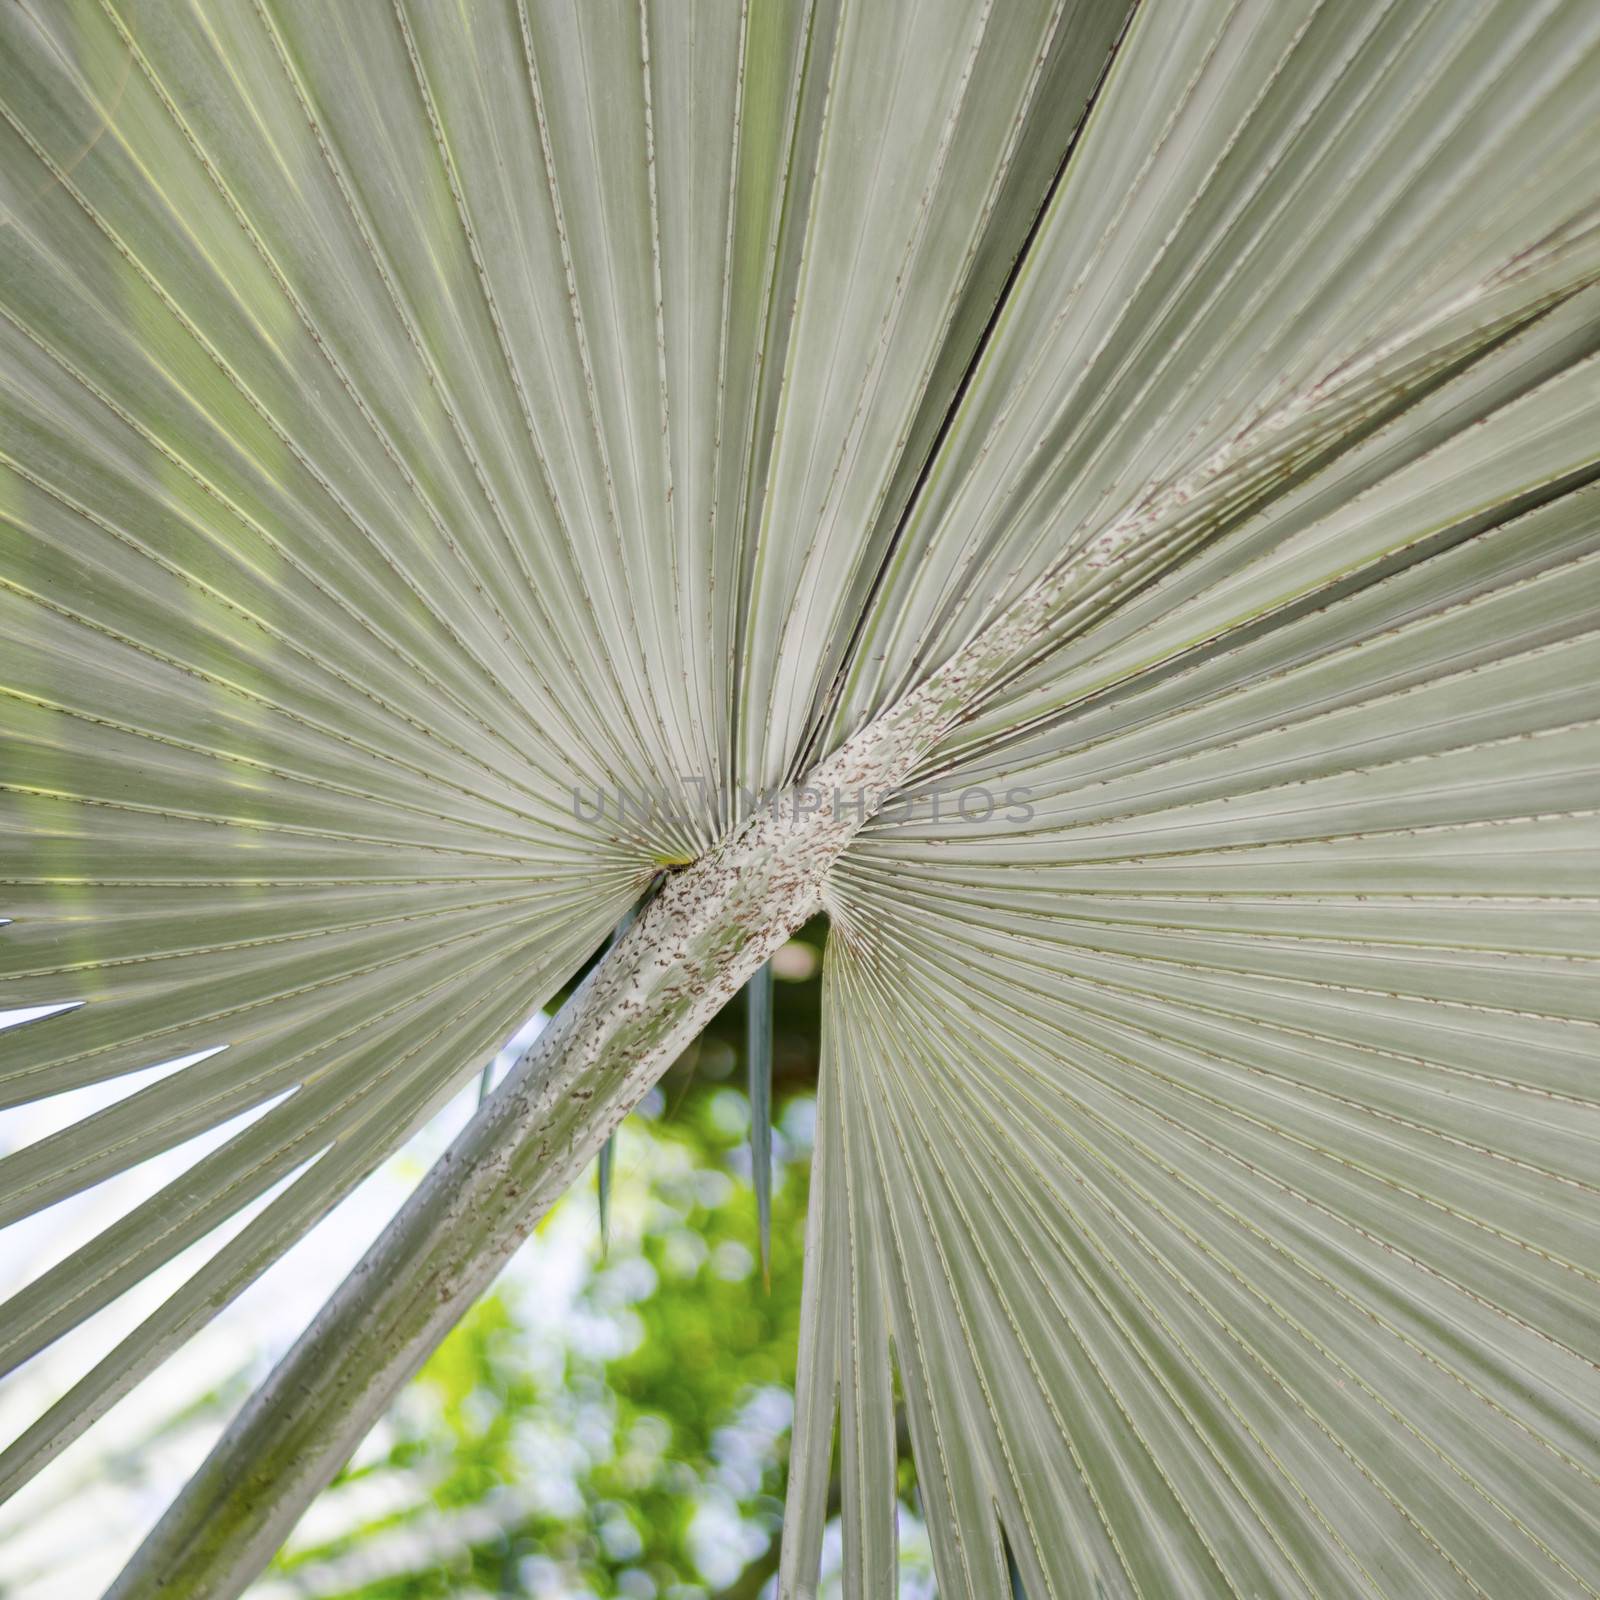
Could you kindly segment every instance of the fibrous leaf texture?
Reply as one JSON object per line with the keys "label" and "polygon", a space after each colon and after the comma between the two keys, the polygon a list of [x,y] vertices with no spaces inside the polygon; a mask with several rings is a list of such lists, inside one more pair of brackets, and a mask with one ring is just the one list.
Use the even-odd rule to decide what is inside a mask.
{"label": "fibrous leaf texture", "polygon": [[569,978],[660,872],[692,871],[778,788],[932,696],[884,791],[830,798],[858,816],[812,889],[829,915],[824,1055],[781,1593],[811,1595],[837,1463],[847,1597],[894,1592],[896,1405],[905,1411],[944,1596],[1092,1596],[1555,1597],[1600,1593],[1595,1107],[1600,488],[1600,11],[1589,0],[1315,4],[1308,0],[595,0],[346,0],[13,0],[0,8],[0,589],[5,1004],[68,1007],[4,1035],[0,1093],[12,1105],[190,1056],[191,1063],[0,1162],[0,1222],[21,1218],[249,1111],[240,1131],[0,1310],[0,1366],[12,1369],[249,1206],[250,1219],[0,1458],[4,1489],[26,1480],[329,1210]]}

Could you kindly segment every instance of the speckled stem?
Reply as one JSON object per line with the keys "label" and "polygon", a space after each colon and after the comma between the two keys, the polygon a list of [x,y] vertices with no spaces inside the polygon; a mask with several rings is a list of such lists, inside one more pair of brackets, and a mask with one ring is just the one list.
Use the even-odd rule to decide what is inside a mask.
{"label": "speckled stem", "polygon": [[1410,359],[1433,369],[1484,342],[1503,319],[1535,309],[1515,283],[1490,282],[1480,305],[1448,306],[1427,324],[1393,341],[1235,435],[1178,480],[1153,488],[1083,544],[1061,529],[1063,557],[928,679],[843,744],[775,807],[759,812],[722,846],[674,876],[505,1079],[247,1406],[108,1593],[108,1600],[233,1600],[259,1572],[316,1493],[327,1484],[398,1390],[482,1291],[656,1078],[783,940],[822,905],[827,871],[865,819],[858,795],[882,796],[904,784],[947,729],[1062,625],[1082,627],[1110,607],[1119,588],[1149,579],[1272,478],[1288,473],[1406,378]]}
{"label": "speckled stem", "polygon": [[[902,786],[945,732],[1015,663],[1045,639],[1064,608],[1106,603],[1118,584],[1148,573],[1183,546],[1182,526],[1203,519],[1209,494],[1228,490],[1237,442],[1179,483],[1146,498],[1065,555],[937,671],[848,740],[775,804],[759,811],[721,847],[674,875],[496,1090],[243,1411],[107,1594],[107,1600],[231,1600],[259,1573],[315,1494],[328,1483],[399,1389],[494,1277],[647,1089],[788,935],[821,907],[827,871],[870,813],[870,802]],[[1275,472],[1302,442],[1289,415],[1278,419],[1278,446],[1254,438],[1254,457]]]}
{"label": "speckled stem", "polygon": [[[236,1596],[259,1573],[314,1496],[329,1482],[398,1390],[481,1293],[645,1091],[779,944],[818,909],[822,875],[863,821],[854,794],[891,787],[922,748],[932,725],[932,708],[908,704],[852,740],[777,804],[758,812],[728,843],[671,878],[482,1106],[312,1324],[253,1397],[109,1592],[107,1600]],[[847,797],[836,812],[834,790]]]}
{"label": "speckled stem", "polygon": [[899,788],[942,735],[1047,624],[1063,600],[1102,577],[1126,552],[1112,530],[1045,575],[943,667],[846,742],[776,803],[760,810],[720,847],[673,876],[491,1095],[314,1321],[245,1407],[109,1591],[105,1600],[232,1600],[258,1575],[315,1495],[329,1482],[395,1395],[499,1271],[650,1086],[778,946],[821,907],[826,872],[871,812],[871,801]]}
{"label": "speckled stem", "polygon": [[480,1294],[654,1081],[788,935],[821,907],[826,872],[872,810],[859,796],[883,797],[901,786],[942,735],[1016,661],[1045,636],[1061,610],[1146,569],[1155,541],[1172,535],[1173,512],[1210,487],[1204,474],[1136,506],[1045,574],[933,675],[853,736],[775,804],[760,811],[718,849],[674,875],[495,1091],[306,1332],[257,1392],[107,1594],[107,1600],[231,1600],[259,1573],[314,1496],[328,1483],[399,1389]]}

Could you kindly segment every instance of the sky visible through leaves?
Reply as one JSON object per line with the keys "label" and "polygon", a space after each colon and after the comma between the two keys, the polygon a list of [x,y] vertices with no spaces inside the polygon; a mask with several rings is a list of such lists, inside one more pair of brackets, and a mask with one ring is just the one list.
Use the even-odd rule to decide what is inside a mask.
{"label": "sky visible through leaves", "polygon": [[[735,1006],[683,1058],[619,1135],[609,1250],[601,1252],[594,1184],[577,1188],[429,1362],[251,1593],[261,1600],[439,1600],[483,1596],[555,1600],[760,1600],[775,1577],[789,1439],[818,1044],[819,944],[798,939],[777,961],[771,1290],[761,1288],[741,1008]],[[472,1109],[474,1082],[217,1324],[193,1355],[116,1410],[7,1508],[0,1534],[0,1598],[54,1600],[64,1580],[94,1591],[120,1563],[242,1397]],[[3,1265],[7,1280],[30,1278],[92,1228],[167,1176],[153,1168],[44,1215]],[[25,1369],[0,1400],[21,1412],[65,1387],[89,1346],[80,1341]],[[903,1594],[932,1594],[931,1569],[908,1462],[903,1467]],[[41,1106],[0,1123],[3,1148],[21,1147],[85,1106]],[[134,1313],[81,1330],[100,1345],[112,1342]],[[103,1532],[92,1548],[73,1536],[87,1510]],[[826,1564],[837,1567],[837,1518]]]}

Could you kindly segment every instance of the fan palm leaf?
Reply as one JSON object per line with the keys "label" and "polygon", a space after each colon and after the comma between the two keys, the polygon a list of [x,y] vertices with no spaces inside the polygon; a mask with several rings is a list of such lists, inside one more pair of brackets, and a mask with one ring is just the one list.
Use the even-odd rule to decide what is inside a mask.
{"label": "fan palm leaf", "polygon": [[232,1218],[244,1224],[0,1457],[6,1491],[32,1476],[317,1221],[568,980],[664,871],[667,878],[227,1434],[112,1593],[237,1595],[416,1367],[676,1054],[807,916],[829,914],[826,1032],[782,1594],[812,1594],[837,1447],[848,1596],[893,1592],[896,1403],[904,1403],[943,1592],[954,1597],[1237,1594],[1559,1596],[1598,1592],[1593,1202],[1595,607],[1600,560],[1600,14],[1589,4],[1094,0],[664,3],[18,0],[0,13],[0,412],[7,1004],[52,1011],[5,1035],[5,1104],[183,1064],[0,1163],[0,1222],[20,1219],[236,1117],[239,1131],[4,1307],[0,1367],[11,1370]]}

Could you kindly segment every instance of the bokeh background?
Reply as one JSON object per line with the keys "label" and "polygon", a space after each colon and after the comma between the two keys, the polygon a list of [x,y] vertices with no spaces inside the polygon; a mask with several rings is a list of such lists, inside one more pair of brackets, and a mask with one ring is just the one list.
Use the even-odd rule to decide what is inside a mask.
{"label": "bokeh background", "polygon": [[[602,1249],[594,1174],[569,1194],[403,1394],[250,1594],[253,1600],[469,1600],[488,1596],[552,1600],[755,1600],[774,1591],[788,1448],[820,1030],[820,956],[824,928],[806,929],[775,957],[771,1286],[763,1285],[750,1155],[743,1003],[729,1006],[665,1076],[617,1137],[608,1241]],[[0,1598],[62,1600],[99,1594],[240,1404],[473,1110],[476,1082],[195,1340],[0,1511]],[[237,1129],[233,1123],[10,1230],[0,1283],[6,1293],[48,1267]],[[221,1231],[0,1384],[0,1434],[16,1434],[219,1244]],[[20,1147],[174,1069],[166,1062],[135,1076],[0,1115],[0,1153]],[[931,1566],[909,1462],[902,1459],[902,1597],[932,1596]],[[836,1590],[837,1514],[827,1536],[825,1593]],[[541,1014],[496,1058],[496,1072],[539,1030]],[[27,1013],[0,1014],[0,1026],[26,1026]]]}

